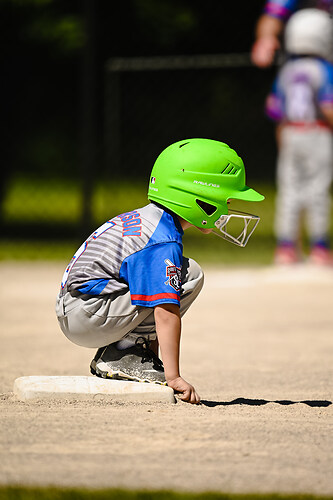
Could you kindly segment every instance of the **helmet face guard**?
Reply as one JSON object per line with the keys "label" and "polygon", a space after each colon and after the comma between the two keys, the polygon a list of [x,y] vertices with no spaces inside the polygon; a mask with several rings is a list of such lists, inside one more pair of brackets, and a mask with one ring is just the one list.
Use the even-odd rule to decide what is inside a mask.
{"label": "helmet face guard", "polygon": [[[190,139],[172,144],[161,153],[157,159],[152,170],[149,184],[148,197],[150,201],[155,201],[169,209],[182,218],[198,228],[220,229],[221,234],[215,233],[226,240],[244,247],[259,221],[258,217],[247,214],[228,211],[228,200],[232,199],[248,201],[260,201],[264,199],[262,195],[245,185],[245,170],[243,162],[236,152],[223,142],[206,139]],[[232,236],[226,229],[226,225],[231,226],[230,221],[243,221],[244,227],[237,236]],[[249,233],[249,219],[258,221]],[[228,216],[227,220],[222,216]]]}
{"label": "helmet face guard", "polygon": [[[221,215],[219,219],[215,223],[216,228],[222,233],[220,234],[213,230],[213,234],[222,238],[229,242],[241,247],[245,247],[250,237],[261,219],[257,216],[246,213],[235,211],[229,210],[228,215]],[[237,226],[228,230],[228,223],[232,226],[232,222],[236,220],[243,222],[243,227],[239,233]],[[233,232],[235,236],[232,234]]]}

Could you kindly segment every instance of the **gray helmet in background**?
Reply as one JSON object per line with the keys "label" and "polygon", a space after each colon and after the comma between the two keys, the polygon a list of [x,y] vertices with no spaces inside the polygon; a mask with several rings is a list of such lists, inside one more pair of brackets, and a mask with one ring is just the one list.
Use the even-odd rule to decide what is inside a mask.
{"label": "gray helmet in background", "polygon": [[333,38],[333,20],[329,13],[318,9],[304,9],[297,12],[291,16],[286,26],[285,33],[285,47],[288,53],[299,55],[311,55],[321,57],[327,60],[332,60]]}

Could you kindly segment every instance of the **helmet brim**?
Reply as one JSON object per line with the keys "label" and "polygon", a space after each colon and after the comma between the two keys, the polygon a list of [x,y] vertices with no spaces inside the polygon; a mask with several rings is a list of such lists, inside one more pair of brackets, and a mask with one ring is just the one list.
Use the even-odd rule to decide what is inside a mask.
{"label": "helmet brim", "polygon": [[229,199],[236,199],[246,201],[250,201],[257,202],[262,201],[266,198],[265,197],[253,189],[246,186],[242,190],[236,191],[230,195]]}

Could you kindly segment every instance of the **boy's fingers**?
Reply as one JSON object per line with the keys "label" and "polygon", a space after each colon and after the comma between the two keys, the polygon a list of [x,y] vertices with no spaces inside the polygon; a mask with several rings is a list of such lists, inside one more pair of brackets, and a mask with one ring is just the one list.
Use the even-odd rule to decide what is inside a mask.
{"label": "boy's fingers", "polygon": [[172,380],[168,382],[168,385],[174,389],[175,393],[179,394],[179,397],[182,401],[191,403],[192,404],[197,404],[200,402],[200,398],[195,389],[191,384],[189,384],[185,381],[179,377],[179,380],[175,381]]}
{"label": "boy's fingers", "polygon": [[198,404],[200,402],[200,398],[198,394],[197,394],[195,390],[194,389],[192,396],[191,403],[196,404]]}
{"label": "boy's fingers", "polygon": [[184,401],[189,401],[191,395],[190,393],[190,389],[187,389],[183,391],[181,396],[179,397]]}
{"label": "boy's fingers", "polygon": [[185,390],[184,389],[182,396],[180,396],[180,399],[186,402],[189,402],[193,404],[197,404],[200,402],[200,398],[199,396],[193,388],[193,390],[189,389]]}

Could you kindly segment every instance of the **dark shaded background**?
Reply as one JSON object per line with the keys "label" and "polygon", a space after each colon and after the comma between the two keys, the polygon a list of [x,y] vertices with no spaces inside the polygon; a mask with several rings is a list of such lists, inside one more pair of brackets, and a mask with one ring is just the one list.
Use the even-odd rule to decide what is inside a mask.
{"label": "dark shaded background", "polygon": [[[262,0],[231,2],[219,0],[130,0],[122,2],[107,0],[1,0],[0,4],[1,62],[1,129],[2,147],[1,190],[3,196],[8,180],[13,176],[27,173],[41,177],[77,178],[81,180],[88,196],[95,178],[131,178],[146,177],[158,153],[173,141],[192,136],[209,137],[227,142],[243,157],[252,179],[273,180],[275,147],[272,124],[264,117],[263,103],[276,69],[264,70],[252,68],[126,73],[117,74],[116,88],[105,70],[105,64],[110,58],[119,57],[238,53],[248,53],[252,44],[255,24],[264,4]],[[118,103],[118,121],[109,126],[110,92],[112,113],[112,99]],[[115,135],[119,138],[118,159],[113,158],[112,146]],[[111,94],[117,87],[120,95]]]}

